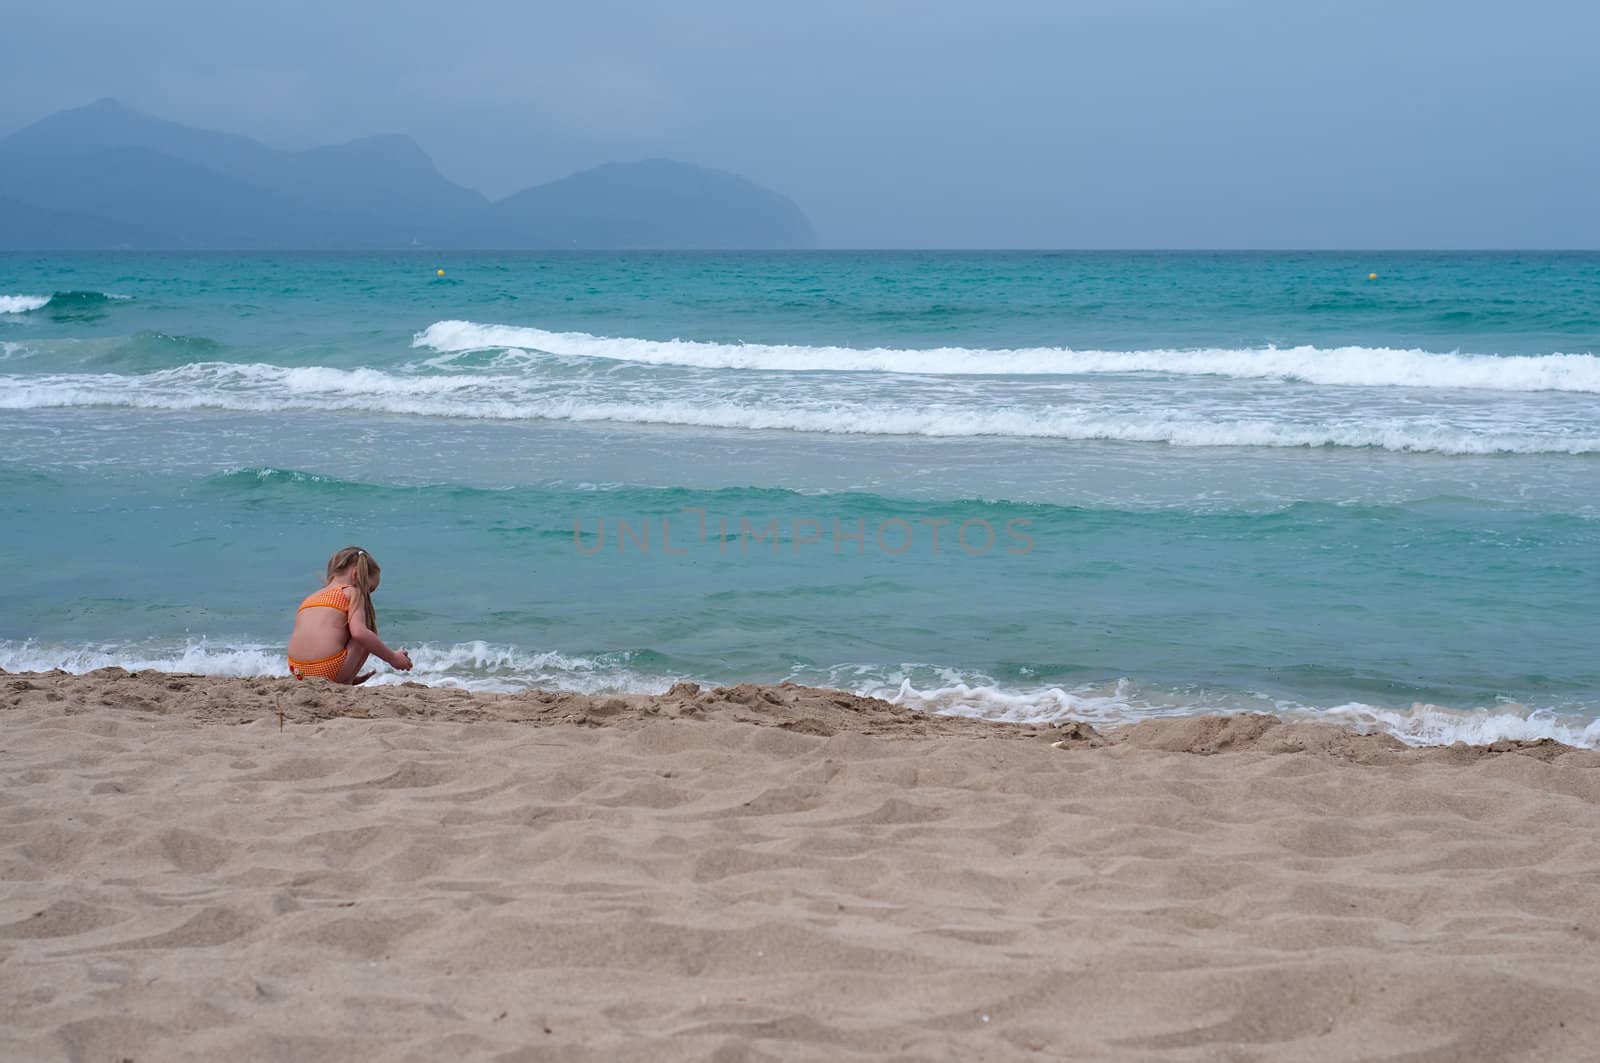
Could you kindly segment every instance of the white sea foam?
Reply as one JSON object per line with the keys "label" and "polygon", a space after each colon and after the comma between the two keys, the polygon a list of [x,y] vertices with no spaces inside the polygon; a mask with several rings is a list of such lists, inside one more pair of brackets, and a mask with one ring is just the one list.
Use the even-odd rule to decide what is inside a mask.
{"label": "white sea foam", "polygon": [[1103,351],[1056,348],[987,349],[963,348],[908,349],[713,343],[678,339],[662,341],[450,320],[436,322],[415,336],[413,346],[445,352],[511,349],[657,365],[781,371],[861,371],[934,375],[1062,375],[1148,373],[1294,381],[1323,385],[1600,393],[1600,357],[1589,353],[1518,356],[1428,352],[1423,350],[1355,347]]}
{"label": "white sea foam", "polygon": [[59,670],[79,674],[101,668],[116,667],[132,671],[151,669],[166,672],[245,677],[287,674],[281,648],[254,644],[228,644],[196,640],[181,645],[159,644],[138,645],[107,643],[68,645],[8,640],[0,642],[0,668],[10,672]]}
{"label": "white sea foam", "polygon": [[49,303],[51,297],[22,294],[0,294],[0,315],[25,313],[42,308]]}
{"label": "white sea foam", "polygon": [[1351,703],[1318,712],[1322,718],[1361,730],[1386,732],[1411,745],[1424,746],[1447,745],[1459,742],[1475,745],[1490,744],[1504,739],[1528,741],[1550,738],[1567,745],[1600,749],[1600,720],[1549,711],[1507,706],[1466,710],[1419,703],[1406,710],[1392,710],[1359,703]]}
{"label": "white sea foam", "polygon": [[432,686],[446,686],[472,690],[511,692],[530,689],[543,689],[582,693],[664,693],[678,677],[657,675],[637,671],[629,666],[630,654],[608,654],[594,658],[548,651],[526,651],[513,646],[477,641],[441,647],[425,644],[409,650],[416,668],[408,674],[384,670],[373,682],[380,685],[413,681]]}
{"label": "white sea foam", "polygon": [[1403,711],[1354,703],[1325,708],[1259,698],[1190,698],[1180,694],[1142,690],[1124,679],[1107,688],[1067,690],[1057,687],[1011,690],[980,682],[953,682],[919,689],[907,678],[896,684],[869,683],[857,686],[856,692],[921,711],[1024,724],[1053,725],[1076,719],[1107,727],[1150,719],[1233,712],[1269,712],[1290,720],[1310,720],[1334,723],[1366,733],[1387,733],[1412,746],[1437,746],[1463,742],[1480,746],[1504,739],[1528,741],[1549,738],[1575,747],[1600,748],[1600,720],[1588,715],[1506,705],[1465,709],[1418,703]]}
{"label": "white sea foam", "polygon": [[0,410],[98,406],[170,410],[216,409],[246,412],[349,411],[439,417],[667,425],[711,429],[777,430],[829,434],[943,437],[992,437],[1161,443],[1184,447],[1348,447],[1445,454],[1549,453],[1600,454],[1600,432],[1586,431],[1589,422],[1519,426],[1497,422],[1472,409],[1464,419],[1337,412],[1335,416],[1231,417],[1214,408],[1182,413],[1139,405],[964,405],[948,402],[893,406],[868,396],[838,400],[808,391],[729,402],[723,393],[681,392],[645,401],[623,401],[606,396],[634,394],[637,389],[590,386],[589,398],[536,379],[510,374],[441,375],[256,364],[200,363],[140,375],[56,374],[0,376]]}

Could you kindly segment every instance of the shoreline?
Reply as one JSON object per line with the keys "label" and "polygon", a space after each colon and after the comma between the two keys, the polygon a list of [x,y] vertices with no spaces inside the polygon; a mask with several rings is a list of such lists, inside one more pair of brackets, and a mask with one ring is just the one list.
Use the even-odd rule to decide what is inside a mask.
{"label": "shoreline", "polygon": [[0,689],[10,689],[14,708],[25,691],[43,689],[61,698],[78,686],[100,701],[122,697],[126,703],[165,715],[190,710],[199,721],[247,724],[269,717],[286,725],[338,718],[472,721],[550,725],[604,726],[658,718],[742,723],[825,737],[845,733],[923,738],[938,737],[1059,742],[1061,748],[1117,746],[1172,752],[1320,752],[1361,760],[1396,756],[1529,754],[1545,757],[1598,752],[1549,737],[1427,745],[1404,742],[1389,732],[1256,712],[1210,713],[1160,717],[1099,728],[1082,719],[1025,723],[923,711],[862,694],[793,683],[709,685],[681,681],[663,693],[590,694],[533,689],[515,692],[475,691],[410,682],[354,687],[277,676],[243,677],[105,667],[86,672],[0,672]]}
{"label": "shoreline", "polygon": [[646,696],[490,695],[427,687],[336,688],[323,682],[108,672],[0,674],[0,1057],[23,1059],[770,1060],[1091,1058],[1145,1061],[1401,1058],[1441,1062],[1586,1060],[1600,1030],[1600,753],[1542,741],[1416,749],[1390,737],[1252,715],[1158,719],[1101,732],[927,715],[881,701],[812,688],[740,686]]}

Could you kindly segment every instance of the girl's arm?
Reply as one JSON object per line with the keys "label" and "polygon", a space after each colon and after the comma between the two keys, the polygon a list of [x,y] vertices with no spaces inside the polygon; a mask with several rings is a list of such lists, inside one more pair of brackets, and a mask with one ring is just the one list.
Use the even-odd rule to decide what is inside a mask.
{"label": "girl's arm", "polygon": [[347,592],[350,604],[347,617],[351,640],[372,654],[398,670],[407,671],[412,668],[412,663],[405,651],[393,651],[366,625],[364,593],[358,588],[350,587]]}

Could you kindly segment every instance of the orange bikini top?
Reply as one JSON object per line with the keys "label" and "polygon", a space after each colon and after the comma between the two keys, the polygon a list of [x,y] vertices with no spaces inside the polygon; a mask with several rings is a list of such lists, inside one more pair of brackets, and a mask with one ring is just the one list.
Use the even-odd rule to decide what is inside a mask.
{"label": "orange bikini top", "polygon": [[318,591],[304,599],[297,612],[310,608],[325,607],[337,609],[342,612],[348,612],[350,607],[348,593],[342,585],[336,585]]}

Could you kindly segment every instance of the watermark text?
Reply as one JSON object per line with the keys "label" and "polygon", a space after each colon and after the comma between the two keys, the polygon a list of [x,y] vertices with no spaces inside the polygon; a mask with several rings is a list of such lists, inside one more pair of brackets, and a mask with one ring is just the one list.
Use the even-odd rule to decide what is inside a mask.
{"label": "watermark text", "polygon": [[973,557],[1029,554],[1035,546],[1029,518],[1011,518],[998,522],[982,518],[959,520],[943,517],[889,517],[870,522],[863,518],[713,516],[701,507],[683,507],[676,516],[573,518],[573,547],[582,555],[622,554],[686,556],[695,548],[713,548],[719,556],[784,555],[823,552],[839,555],[876,553],[896,557],[913,553],[946,554]]}

